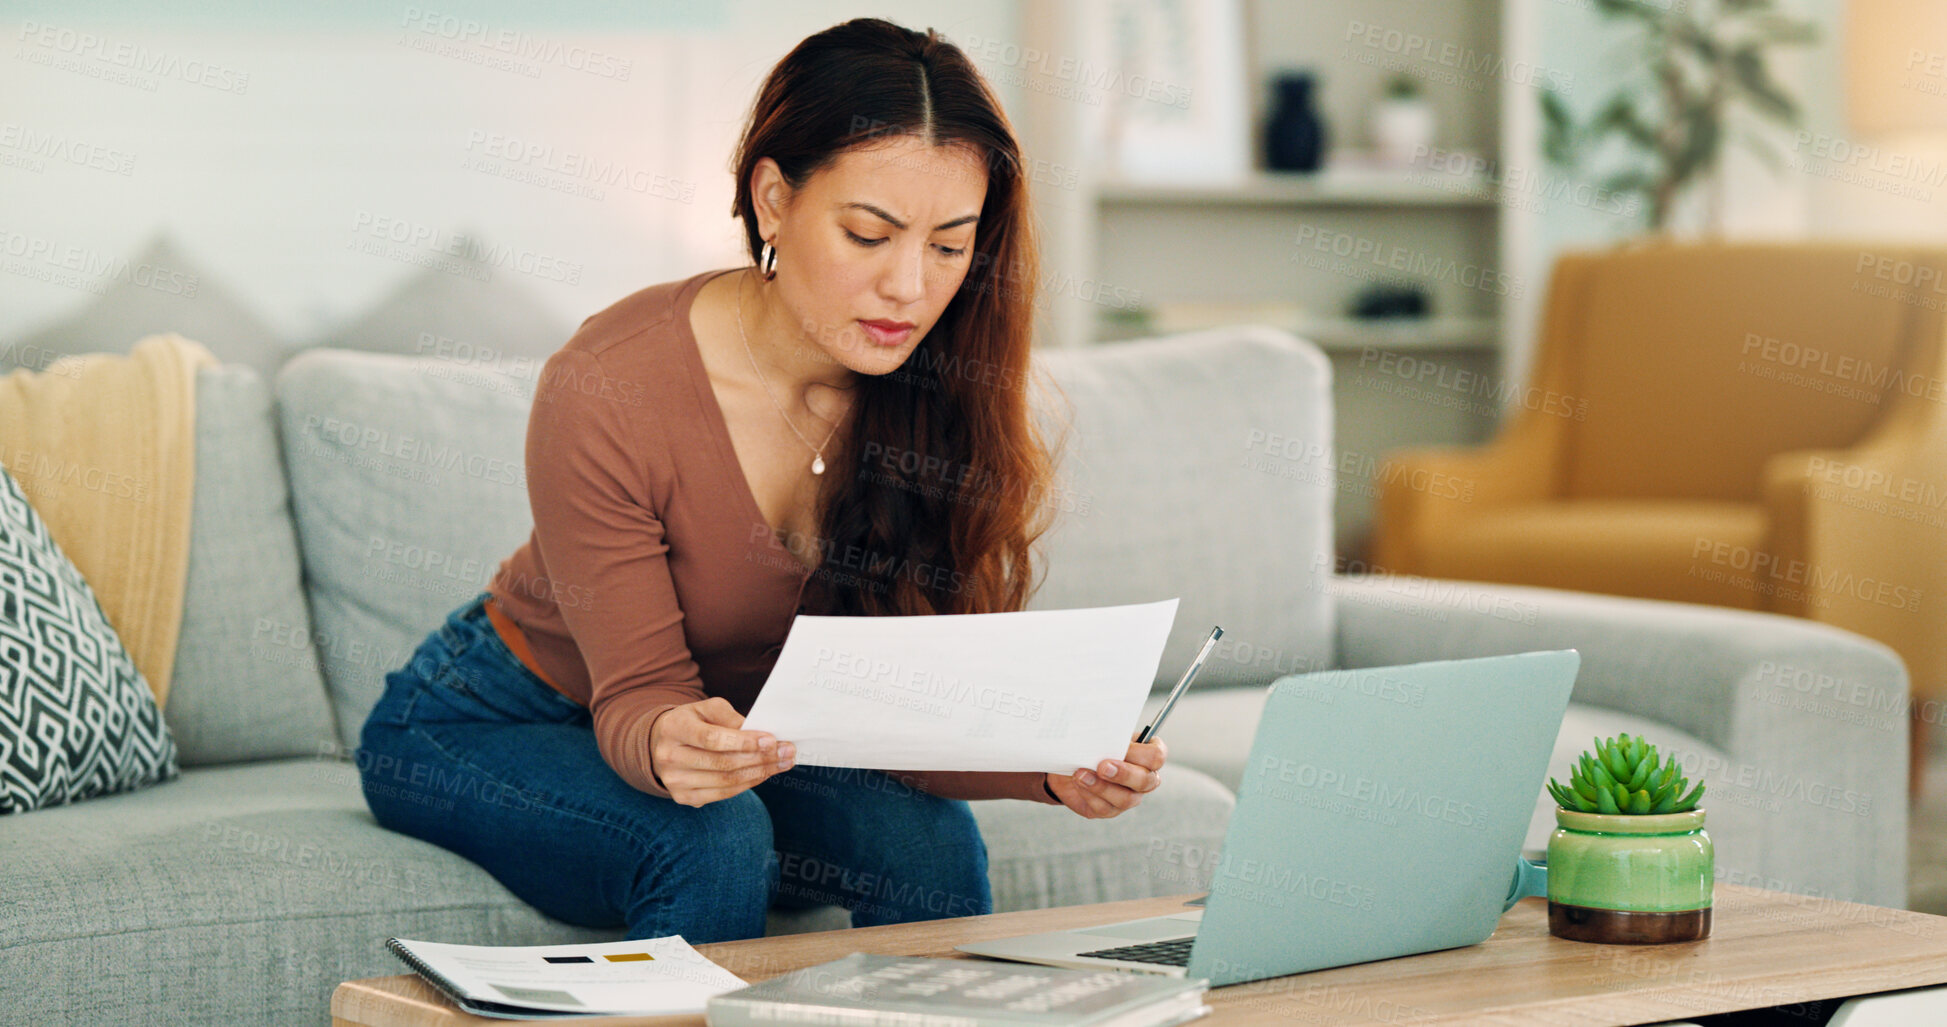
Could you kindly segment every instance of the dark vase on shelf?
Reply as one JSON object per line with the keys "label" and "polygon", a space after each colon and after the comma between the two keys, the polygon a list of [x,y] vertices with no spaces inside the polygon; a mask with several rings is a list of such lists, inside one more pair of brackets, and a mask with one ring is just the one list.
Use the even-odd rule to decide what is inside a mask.
{"label": "dark vase on shelf", "polygon": [[1266,128],[1265,147],[1267,166],[1274,171],[1315,172],[1321,165],[1326,139],[1325,127],[1313,105],[1314,77],[1308,73],[1287,73],[1276,76],[1274,105]]}

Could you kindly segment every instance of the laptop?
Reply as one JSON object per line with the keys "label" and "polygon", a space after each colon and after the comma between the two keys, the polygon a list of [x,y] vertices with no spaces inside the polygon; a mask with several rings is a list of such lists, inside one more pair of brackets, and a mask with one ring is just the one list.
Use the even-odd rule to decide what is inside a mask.
{"label": "laptop", "polygon": [[969,955],[1057,966],[1200,977],[1217,986],[1479,943],[1491,936],[1501,915],[1521,894],[1533,894],[1533,865],[1516,872],[1523,844],[1580,662],[1576,650],[1561,650],[1288,676],[1273,683],[1259,723],[1220,854],[1186,849],[1175,860],[1181,877],[1212,880],[1201,909],[1098,926],[959,945]]}

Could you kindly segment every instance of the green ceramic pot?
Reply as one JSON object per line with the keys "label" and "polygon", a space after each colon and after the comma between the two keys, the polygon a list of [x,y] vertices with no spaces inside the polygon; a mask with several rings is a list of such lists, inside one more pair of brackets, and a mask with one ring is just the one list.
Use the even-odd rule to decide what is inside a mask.
{"label": "green ceramic pot", "polygon": [[1550,838],[1547,854],[1550,933],[1577,941],[1632,944],[1690,941],[1708,937],[1713,894],[1714,854],[1712,842],[1704,830],[1705,810],[1697,809],[1681,813],[1637,815],[1587,813],[1556,808],[1557,829]]}

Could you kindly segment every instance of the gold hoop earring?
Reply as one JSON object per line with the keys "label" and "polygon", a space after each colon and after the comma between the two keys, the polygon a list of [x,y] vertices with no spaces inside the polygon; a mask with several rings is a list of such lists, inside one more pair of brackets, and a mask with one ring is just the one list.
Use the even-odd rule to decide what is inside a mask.
{"label": "gold hoop earring", "polygon": [[759,266],[761,277],[767,281],[773,280],[776,274],[777,252],[776,247],[767,240],[761,248],[759,256]]}

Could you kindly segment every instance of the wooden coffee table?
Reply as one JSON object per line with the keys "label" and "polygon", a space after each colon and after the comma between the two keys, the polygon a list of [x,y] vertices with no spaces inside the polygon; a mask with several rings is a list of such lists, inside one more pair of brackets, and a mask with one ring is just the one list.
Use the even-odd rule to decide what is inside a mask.
{"label": "wooden coffee table", "polygon": [[[1812,1004],[1849,996],[1947,983],[1947,918],[1722,884],[1716,887],[1712,936],[1704,941],[1658,946],[1610,946],[1565,941],[1548,935],[1544,900],[1525,899],[1503,917],[1495,934],[1481,945],[1305,973],[1210,990],[1213,1014],[1196,1024],[1544,1024],[1611,1025],[1651,1023],[1746,1009],[1795,1006],[1802,1016]],[[856,952],[969,958],[953,951],[954,944],[1176,912],[1192,894],[1187,895],[699,945],[698,950],[744,979],[753,982]],[[345,981],[330,1000],[334,1027],[406,1027],[507,1024],[460,1012],[414,974]],[[703,1017],[593,1017],[573,1021],[595,1027],[660,1024],[703,1025]]]}

